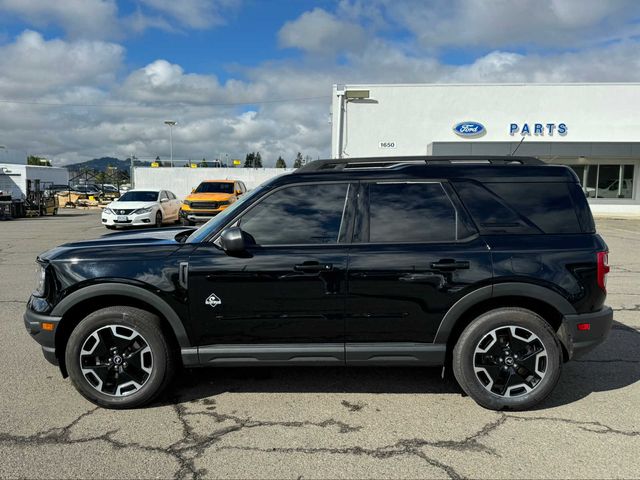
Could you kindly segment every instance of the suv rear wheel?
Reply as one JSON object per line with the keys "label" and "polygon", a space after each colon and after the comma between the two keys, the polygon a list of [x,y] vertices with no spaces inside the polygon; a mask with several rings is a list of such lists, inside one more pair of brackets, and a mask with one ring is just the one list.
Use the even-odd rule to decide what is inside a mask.
{"label": "suv rear wheel", "polygon": [[156,315],[140,309],[122,306],[105,308],[92,313],[82,320],[71,334],[66,347],[65,357],[68,373],[75,387],[85,398],[98,405],[109,408],[133,408],[149,403],[159,395],[171,380],[175,366],[174,356],[162,331],[160,320]]}
{"label": "suv rear wheel", "polygon": [[554,330],[547,322],[534,312],[519,308],[500,308],[482,314],[468,325],[456,343],[453,353],[453,368],[455,376],[463,390],[480,405],[488,409],[499,410],[505,409],[522,410],[530,408],[547,398],[559,380],[562,363],[562,350]]}

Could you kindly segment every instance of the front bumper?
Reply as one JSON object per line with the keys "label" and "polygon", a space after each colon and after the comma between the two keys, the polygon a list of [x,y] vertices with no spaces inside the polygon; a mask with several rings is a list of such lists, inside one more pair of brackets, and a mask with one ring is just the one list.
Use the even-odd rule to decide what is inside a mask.
{"label": "front bumper", "polygon": [[179,213],[180,218],[186,219],[193,222],[207,221],[219,214],[223,209],[222,207],[221,209],[209,211],[207,210],[187,210],[181,209]]}
{"label": "front bumper", "polygon": [[[45,359],[54,365],[58,365],[58,362],[55,349],[55,333],[62,317],[56,317],[37,313],[28,308],[23,317],[26,330],[32,337],[36,341],[41,345]],[[43,323],[50,323],[54,325],[53,330],[45,330],[41,327]]]}
{"label": "front bumper", "polygon": [[[593,349],[600,344],[604,342],[610,332],[613,321],[613,310],[609,307],[605,306],[601,311],[584,314],[566,315],[558,332],[559,337],[567,351],[569,359],[573,359],[581,357]],[[589,330],[578,330],[578,324],[589,324]]]}
{"label": "front bumper", "polygon": [[[102,224],[108,226],[148,226],[155,223],[155,211],[143,214],[131,214],[123,216],[109,214],[102,212]],[[118,221],[118,217],[126,217],[126,221]]]}

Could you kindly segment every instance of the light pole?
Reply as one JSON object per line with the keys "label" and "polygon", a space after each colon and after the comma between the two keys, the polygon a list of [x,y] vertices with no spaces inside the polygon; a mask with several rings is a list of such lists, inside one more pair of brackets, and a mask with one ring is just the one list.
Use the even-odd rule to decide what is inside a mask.
{"label": "light pole", "polygon": [[350,102],[366,102],[370,97],[370,90],[346,90],[345,86],[342,90],[338,90],[337,94],[338,98],[338,107],[339,111],[337,120],[338,124],[337,129],[337,152],[334,152],[334,158],[343,158],[346,153],[346,143],[345,139],[346,135],[346,126],[347,104]]}
{"label": "light pole", "polygon": [[163,122],[169,126],[170,132],[170,153],[171,165],[173,168],[173,156],[172,137],[172,129],[177,123],[176,121],[172,121],[168,120]]}

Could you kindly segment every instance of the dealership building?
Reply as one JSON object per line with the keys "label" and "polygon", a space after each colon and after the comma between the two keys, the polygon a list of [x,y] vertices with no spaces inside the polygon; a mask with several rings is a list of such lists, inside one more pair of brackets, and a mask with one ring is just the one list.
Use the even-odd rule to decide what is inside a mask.
{"label": "dealership building", "polygon": [[640,171],[640,83],[591,83],[584,84],[446,84],[334,85],[332,105],[332,158],[343,158],[424,155],[502,155],[535,156],[548,163],[567,165],[575,171],[595,213],[640,214],[640,190],[638,186]]}

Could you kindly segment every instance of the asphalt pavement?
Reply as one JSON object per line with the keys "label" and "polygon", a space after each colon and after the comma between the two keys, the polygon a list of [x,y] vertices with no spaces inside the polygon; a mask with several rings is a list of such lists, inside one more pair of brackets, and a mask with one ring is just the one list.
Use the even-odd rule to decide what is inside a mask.
{"label": "asphalt pavement", "polygon": [[15,478],[509,478],[640,478],[640,220],[597,219],[598,229],[611,248],[608,303],[615,309],[615,322],[608,341],[585,358],[565,365],[559,384],[551,397],[533,412],[497,413],[483,409],[461,393],[453,380],[441,381],[439,369],[411,368],[335,368],[203,369],[182,372],[163,401],[143,409],[116,412],[97,408],[87,401],[43,358],[39,347],[25,331],[21,317],[34,282],[34,259],[39,252],[69,241],[107,234],[96,211],[62,210],[58,216],[0,222],[0,478]]}

